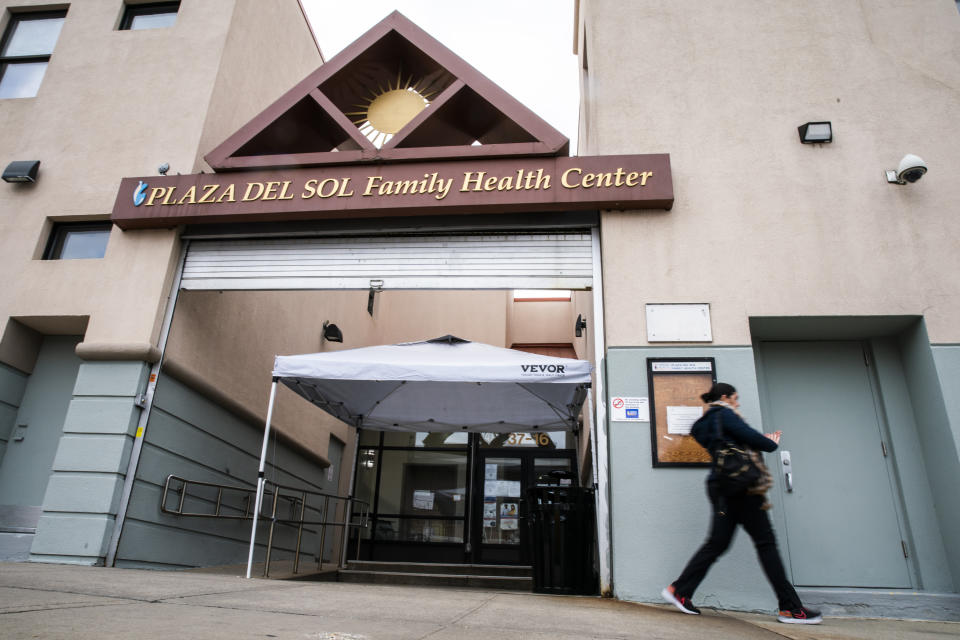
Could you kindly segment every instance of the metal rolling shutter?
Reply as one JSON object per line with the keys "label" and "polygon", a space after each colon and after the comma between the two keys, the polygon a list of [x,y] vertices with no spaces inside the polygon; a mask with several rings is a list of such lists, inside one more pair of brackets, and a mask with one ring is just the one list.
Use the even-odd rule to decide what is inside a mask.
{"label": "metal rolling shutter", "polygon": [[372,280],[383,280],[384,289],[498,289],[502,288],[583,289],[592,287],[591,234],[565,233],[421,235],[278,239],[200,240],[191,242],[184,268],[181,288],[191,290],[253,290],[368,289]]}

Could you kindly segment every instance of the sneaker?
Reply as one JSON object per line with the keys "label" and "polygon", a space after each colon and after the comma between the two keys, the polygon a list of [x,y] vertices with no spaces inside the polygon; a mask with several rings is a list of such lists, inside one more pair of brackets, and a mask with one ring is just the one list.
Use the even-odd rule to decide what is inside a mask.
{"label": "sneaker", "polygon": [[822,616],[820,611],[801,606],[800,608],[789,610],[780,610],[778,617],[778,621],[783,623],[792,624],[820,624],[822,621]]}
{"label": "sneaker", "polygon": [[682,612],[686,614],[695,615],[700,615],[700,610],[693,605],[687,597],[679,597],[674,594],[673,587],[671,586],[664,588],[661,593],[662,597],[668,602],[672,604]]}

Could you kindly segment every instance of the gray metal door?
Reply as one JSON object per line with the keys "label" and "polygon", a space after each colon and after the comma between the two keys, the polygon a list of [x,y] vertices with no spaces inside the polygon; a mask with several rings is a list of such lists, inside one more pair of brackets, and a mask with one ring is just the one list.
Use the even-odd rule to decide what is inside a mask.
{"label": "gray metal door", "polygon": [[52,469],[52,465],[63,430],[63,426],[81,361],[74,353],[80,338],[72,336],[47,336],[43,341],[36,364],[27,384],[8,447],[0,464],[0,505],[27,507],[39,507],[42,503]]}
{"label": "gray metal door", "polygon": [[860,342],[765,342],[760,345],[761,380],[765,409],[764,431],[783,430],[781,448],[771,456],[777,461],[771,468],[781,493],[787,530],[786,548],[796,586],[903,588],[912,587],[898,520],[897,493],[890,467],[889,449],[866,351]]}

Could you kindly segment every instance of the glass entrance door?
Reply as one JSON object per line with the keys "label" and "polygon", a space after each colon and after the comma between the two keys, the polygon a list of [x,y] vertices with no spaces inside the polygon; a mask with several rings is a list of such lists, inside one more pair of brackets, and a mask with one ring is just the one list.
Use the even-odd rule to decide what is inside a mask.
{"label": "glass entrance door", "polygon": [[547,454],[536,450],[480,450],[477,457],[475,489],[473,502],[475,506],[473,539],[477,541],[473,551],[473,561],[477,563],[504,564],[528,564],[530,560],[527,519],[528,513],[526,494],[530,487],[547,484],[575,484],[574,459],[571,451],[560,451]]}
{"label": "glass entrance door", "polygon": [[528,564],[526,491],[537,484],[575,483],[575,436],[565,432],[489,434],[388,432],[360,431],[354,492],[355,497],[370,505],[371,526],[360,532],[359,551],[351,540],[350,556],[368,560],[416,562]]}
{"label": "glass entrance door", "polygon": [[483,485],[480,543],[481,547],[488,548],[492,545],[513,553],[521,546],[520,507],[524,487],[523,458],[515,455],[510,457],[487,455],[483,457],[482,468],[484,474]]}

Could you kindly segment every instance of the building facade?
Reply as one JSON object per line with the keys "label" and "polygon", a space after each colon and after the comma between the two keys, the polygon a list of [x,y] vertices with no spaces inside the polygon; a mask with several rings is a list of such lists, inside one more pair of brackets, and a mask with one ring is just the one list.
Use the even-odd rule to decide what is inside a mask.
{"label": "building facade", "polygon": [[[57,562],[103,563],[110,548],[139,420],[138,396],[145,392],[151,368],[157,361],[164,308],[180,251],[178,233],[171,228],[124,235],[108,223],[120,178],[131,173],[154,173],[165,163],[171,173],[204,171],[203,153],[323,60],[298,3],[286,2],[274,7],[254,1],[185,1],[142,7],[143,3],[89,0],[59,5],[29,1],[3,5],[4,65],[2,109],[4,166],[16,160],[41,161],[34,184],[8,184],[1,196],[4,288],[0,292],[3,322],[0,350],[3,402],[0,483],[3,538],[8,555]],[[196,461],[202,443],[182,441],[171,450],[158,442],[153,453]],[[307,444],[326,460],[329,433]],[[184,417],[180,426],[201,440],[213,440]],[[210,396],[194,395],[189,411],[204,410]],[[249,442],[237,442],[237,449],[259,450],[256,432]],[[160,565],[177,565],[168,556]]]}
{"label": "building facade", "polygon": [[[237,563],[246,559],[250,518],[187,518],[168,512],[182,494],[175,478],[241,488],[255,485],[273,356],[425,339],[448,333],[498,346],[591,358],[593,298],[583,285],[593,268],[589,222],[511,220],[508,225],[471,218],[356,221],[310,226],[288,220],[269,229],[242,224],[160,224],[134,229],[111,225],[111,219],[123,177],[141,174],[143,183],[231,173],[210,160],[211,153],[322,66],[323,60],[298,2],[283,2],[279,11],[258,2],[113,3],[90,0],[64,7],[6,6],[3,89],[11,161],[40,159],[33,183],[14,184],[4,193],[6,268],[16,286],[4,288],[2,461],[0,465],[0,554],[5,559],[167,569]],[[484,481],[474,478],[481,436],[470,434],[469,447],[421,438],[387,443],[386,459],[405,447],[411,455],[382,477],[418,467],[397,495],[436,488],[461,499],[452,511],[392,513],[385,499],[364,542],[366,557],[379,557],[393,545],[438,561],[450,546],[457,561],[471,553],[472,517],[484,501],[470,497]],[[461,134],[486,143],[509,142],[548,156],[567,149],[565,139],[441,49],[454,69],[439,68],[389,30],[372,39],[373,53],[351,63],[345,87],[375,64],[431,65],[427,80],[457,92],[455,110],[476,117]],[[350,495],[357,430],[313,408],[285,389],[280,390],[266,479],[317,494]],[[238,154],[281,166],[277,153],[319,146],[337,163],[357,150],[359,133],[330,132],[341,120],[296,96],[297,104]],[[213,284],[209,259],[230,244],[258,249],[319,243],[321,250],[350,260],[318,270],[298,261],[298,276],[318,275],[305,286],[276,277]],[[590,480],[589,429],[577,433],[527,434],[485,440],[482,446],[504,461],[504,475],[523,468],[524,478],[504,480],[524,488],[544,461]],[[389,263],[398,250],[420,262],[440,245],[470,258],[527,250],[545,255],[547,278],[515,276],[511,266],[494,284],[483,270],[462,276],[469,260],[435,279],[431,267],[414,283],[368,292],[370,276],[396,275],[407,265]],[[199,485],[176,509],[236,516],[253,508],[235,495],[208,496]],[[336,541],[309,527],[302,547],[332,561]],[[273,558],[287,558],[299,535],[287,529],[273,540]],[[568,285],[564,295],[517,297],[515,287]],[[451,456],[462,458],[452,479],[437,471]],[[440,126],[441,143],[449,143],[463,122]],[[555,242],[569,244],[556,255],[582,263],[574,269],[552,257]],[[341,343],[325,340],[326,325],[338,325]],[[506,540],[507,554],[519,563],[519,540]],[[508,120],[499,109],[518,114],[533,134]],[[361,275],[362,286],[344,285],[338,275]],[[131,198],[149,212],[156,195]],[[324,202],[325,185],[314,179],[315,202]],[[412,38],[425,37],[400,18]],[[288,199],[268,190],[263,201]],[[343,501],[329,517],[343,519]],[[257,539],[261,560],[267,533]],[[425,264],[451,262],[449,254]],[[529,446],[545,450],[534,460]]]}
{"label": "building facade", "polygon": [[[536,470],[573,471],[574,481],[597,485],[597,559],[602,593],[628,600],[654,602],[701,540],[709,511],[702,490],[705,459],[684,432],[704,386],[716,378],[737,385],[750,423],[785,432],[781,451],[767,459],[776,477],[773,518],[791,577],[807,601],[921,612],[955,605],[960,578],[960,511],[951,495],[960,478],[960,289],[955,281],[958,189],[949,179],[960,160],[948,134],[958,112],[960,16],[950,2],[863,6],[856,2],[699,8],[596,0],[576,3],[576,47],[582,71],[580,153],[569,158],[568,140],[402,16],[394,13],[325,64],[298,3],[225,0],[143,4],[85,0],[62,7],[28,1],[4,7],[0,112],[8,172],[37,181],[0,188],[4,272],[9,283],[0,293],[0,544],[7,559],[170,569],[246,560],[250,521],[186,519],[161,511],[167,476],[250,488],[256,480],[273,356],[418,340],[449,334],[490,344],[593,361],[593,393],[577,433],[459,434],[361,432],[281,389],[266,475],[272,482],[369,501],[374,518],[358,550],[371,559],[524,563],[512,515],[484,512],[538,482]],[[746,540],[740,540],[697,595],[708,606],[762,610],[773,604]],[[886,179],[908,153],[921,157],[928,174],[903,186]],[[566,292],[532,301],[514,292],[523,287]],[[286,530],[274,545],[287,558],[296,534]],[[804,145],[803,134],[821,133],[829,121],[830,140]],[[192,495],[190,508],[209,508],[213,500]]]}
{"label": "building facade", "polygon": [[[650,358],[713,358],[715,376],[738,387],[748,422],[766,431],[783,430],[781,450],[767,457],[776,479],[771,514],[792,580],[810,602],[870,603],[869,590],[882,589],[916,605],[918,593],[955,593],[960,585],[960,557],[953,543],[960,535],[960,510],[953,494],[960,478],[960,377],[960,291],[957,284],[958,187],[952,177],[960,166],[960,155],[952,141],[960,108],[960,17],[953,3],[731,3],[709,6],[595,0],[578,3],[577,43],[582,72],[580,155],[669,151],[677,198],[670,212],[602,212],[607,384],[611,398],[654,395]],[[644,422],[610,421],[613,592],[622,599],[654,602],[702,540],[708,515],[701,469],[653,465],[669,435]],[[703,584],[694,602],[732,608],[771,608],[774,602],[745,535]],[[680,311],[673,303],[709,306],[709,324],[681,315],[679,335],[662,331],[655,312]],[[914,184],[890,184],[885,176],[907,153],[921,156],[930,171]],[[803,145],[797,127],[827,120],[832,126],[832,141]],[[790,454],[792,467],[785,466],[780,451]]]}

